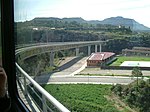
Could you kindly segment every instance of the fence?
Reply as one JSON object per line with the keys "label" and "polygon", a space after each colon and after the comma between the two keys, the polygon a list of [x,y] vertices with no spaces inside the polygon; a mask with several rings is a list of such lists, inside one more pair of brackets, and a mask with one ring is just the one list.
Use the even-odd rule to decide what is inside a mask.
{"label": "fence", "polygon": [[44,112],[71,112],[59,102],[51,95],[44,89],[35,81],[19,66],[16,62],[17,72],[17,80],[18,84],[24,95],[26,98],[29,95],[32,99],[39,110],[39,111]]}

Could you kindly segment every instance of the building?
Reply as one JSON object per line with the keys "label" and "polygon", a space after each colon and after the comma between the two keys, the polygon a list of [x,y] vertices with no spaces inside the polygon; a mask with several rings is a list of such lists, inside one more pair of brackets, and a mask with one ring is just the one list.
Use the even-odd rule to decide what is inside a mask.
{"label": "building", "polygon": [[146,47],[134,47],[131,49],[124,49],[122,50],[122,54],[126,56],[136,56],[134,55],[139,56],[150,56],[150,48]]}
{"label": "building", "polygon": [[109,52],[98,52],[96,53],[92,53],[88,59],[87,60],[87,66],[103,66],[110,63],[114,60],[115,60],[115,53]]}

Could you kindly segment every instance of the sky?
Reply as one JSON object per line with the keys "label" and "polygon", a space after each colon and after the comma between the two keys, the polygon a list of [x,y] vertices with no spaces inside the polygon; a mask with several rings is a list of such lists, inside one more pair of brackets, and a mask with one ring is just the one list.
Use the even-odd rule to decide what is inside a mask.
{"label": "sky", "polygon": [[56,17],[61,18],[68,17],[81,17],[86,20],[102,20],[111,17],[121,16],[125,18],[130,18],[135,20],[140,23],[145,25],[146,26],[150,27],[150,13],[149,15],[150,9],[150,0],[15,0],[14,3],[15,21],[23,21],[30,20],[36,17]]}

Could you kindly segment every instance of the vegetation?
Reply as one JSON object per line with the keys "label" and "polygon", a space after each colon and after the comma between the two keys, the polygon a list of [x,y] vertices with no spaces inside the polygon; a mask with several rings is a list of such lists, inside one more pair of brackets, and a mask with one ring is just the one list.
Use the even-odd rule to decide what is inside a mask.
{"label": "vegetation", "polygon": [[148,81],[140,80],[137,88],[137,83],[136,81],[128,85],[122,85],[118,84],[112,87],[111,90],[117,95],[131,107],[136,109],[137,111],[142,112],[150,112],[150,79],[146,80]]}
{"label": "vegetation", "polygon": [[64,105],[72,112],[118,112],[118,111],[114,106],[112,102],[108,101],[105,97],[105,95],[110,95],[111,93],[110,88],[112,87],[109,85],[100,85],[86,84],[88,85],[80,84],[75,84],[55,85],[52,84],[48,85],[42,86],[59,101]]}
{"label": "vegetation", "polygon": [[22,61],[20,61],[18,60],[19,65],[21,65],[24,70],[28,73],[33,76],[36,76],[49,73],[55,70],[57,70],[58,67],[61,61],[63,60],[64,56],[75,56],[75,51],[71,49],[72,50],[67,50],[59,52],[60,51],[56,52],[55,51],[54,62],[54,66],[50,66],[50,53],[45,53],[34,56],[26,59]]}
{"label": "vegetation", "polygon": [[[124,38],[116,38],[109,40],[104,46],[104,51],[108,51],[118,53],[116,54],[120,54],[122,51],[122,49],[129,48],[128,46],[129,40],[128,40]],[[119,46],[119,47],[118,48],[118,46]]]}
{"label": "vegetation", "polygon": [[32,57],[27,59],[22,62],[20,62],[20,64],[24,70],[28,73],[33,76],[37,76],[42,74],[46,74],[49,73],[53,71],[57,68],[59,62],[59,58],[57,56],[54,60],[54,65],[56,65],[52,67],[51,65],[50,67],[50,54],[48,53],[44,53],[46,54],[42,54],[35,56]]}
{"label": "vegetation", "polygon": [[[54,19],[48,20],[41,20],[37,18],[35,19],[30,21],[22,22],[17,22],[15,25],[16,29],[15,33],[16,35],[15,37],[17,38],[16,45],[40,42],[61,42],[80,41],[92,41],[103,40],[101,41],[110,40],[104,45],[103,46],[103,51],[109,51],[114,52],[118,54],[121,53],[122,49],[128,48],[129,49],[136,46],[145,47],[150,47],[150,33],[142,33],[132,32],[130,28],[124,28],[126,27],[118,28],[118,26],[107,25],[97,24],[79,23],[75,21],[69,22],[59,21]],[[85,47],[83,51],[86,51],[87,47],[86,49]],[[36,27],[39,30],[35,30]],[[94,52],[94,48],[92,48],[93,50]]]}
{"label": "vegetation", "polygon": [[133,78],[134,77],[137,77],[137,90],[138,88],[138,81],[139,79],[138,78],[143,76],[142,72],[141,72],[140,68],[137,67],[133,68],[132,73]]}
{"label": "vegetation", "polygon": [[[49,20],[41,20],[37,18],[30,21],[22,22],[15,23],[16,31],[15,29],[16,39],[16,45],[32,43],[45,42],[59,42],[82,41],[96,41],[100,40],[103,41],[107,41],[102,47],[102,51],[107,51],[114,52],[119,55],[122,51],[122,49],[129,49],[136,46],[145,47],[150,47],[150,33],[132,32],[130,28],[124,28],[126,27],[119,28],[118,26],[108,25],[95,24],[79,23],[75,21],[70,22],[66,22],[58,20],[53,19]],[[113,103],[107,100],[106,96],[111,94],[110,87],[113,92],[119,96],[122,100],[130,106],[135,108],[141,112],[150,112],[150,80],[146,81],[140,80],[136,80],[138,81],[126,86],[122,85],[117,85],[112,87],[112,89],[110,85],[86,85],[80,84],[74,85],[47,85],[43,86],[44,88],[61,102],[68,108],[73,112],[118,112]],[[53,71],[55,68],[49,66],[49,53],[45,54],[42,54],[23,61],[22,63],[23,69],[28,73],[32,75],[39,75],[43,73]],[[118,57],[117,61],[116,61],[111,65],[119,66],[122,62],[127,61],[150,61],[150,57],[126,57]],[[133,69],[132,75],[137,77],[142,75],[138,69]],[[60,53],[56,53],[55,59],[55,63],[57,66],[60,57],[64,57]],[[71,51],[65,51],[63,55],[65,56],[74,54],[72,49]],[[84,52],[88,50],[86,46],[79,51]],[[94,51],[94,46],[92,46],[90,51]],[[125,110],[121,112],[128,112],[125,108]]]}
{"label": "vegetation", "polygon": [[134,56],[120,56],[116,58],[118,59],[117,60],[113,62],[110,66],[120,66],[120,64],[121,64],[125,61],[150,61],[150,57],[146,57]]}
{"label": "vegetation", "polygon": [[43,54],[31,57],[31,58],[25,60],[21,63],[20,64],[24,70],[28,73],[33,76],[36,76],[42,74],[44,71],[44,73],[49,72],[50,72],[56,68],[54,67],[50,67],[49,61],[50,63],[49,55],[50,54],[46,53],[44,54]]}

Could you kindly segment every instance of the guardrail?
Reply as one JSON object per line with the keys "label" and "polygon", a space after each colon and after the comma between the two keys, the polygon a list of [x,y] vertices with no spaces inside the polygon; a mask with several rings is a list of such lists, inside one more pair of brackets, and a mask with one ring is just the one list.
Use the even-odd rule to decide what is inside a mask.
{"label": "guardrail", "polygon": [[[17,75],[17,79],[20,87],[23,92],[23,93],[25,96],[30,95],[32,98],[34,102],[40,111],[45,112],[53,112],[54,110],[49,107],[47,103],[51,103],[55,108],[56,109],[58,110],[56,111],[65,112],[71,112],[59,102],[51,95],[44,89],[35,81],[19,66],[16,62],[17,71],[19,71],[19,73]],[[32,97],[34,96],[30,93],[34,93],[35,96],[36,94],[36,98],[38,98],[41,103],[40,104],[42,105],[40,105],[34,100],[36,99]],[[19,74],[20,73],[22,74]],[[31,89],[28,89],[29,88]]]}

